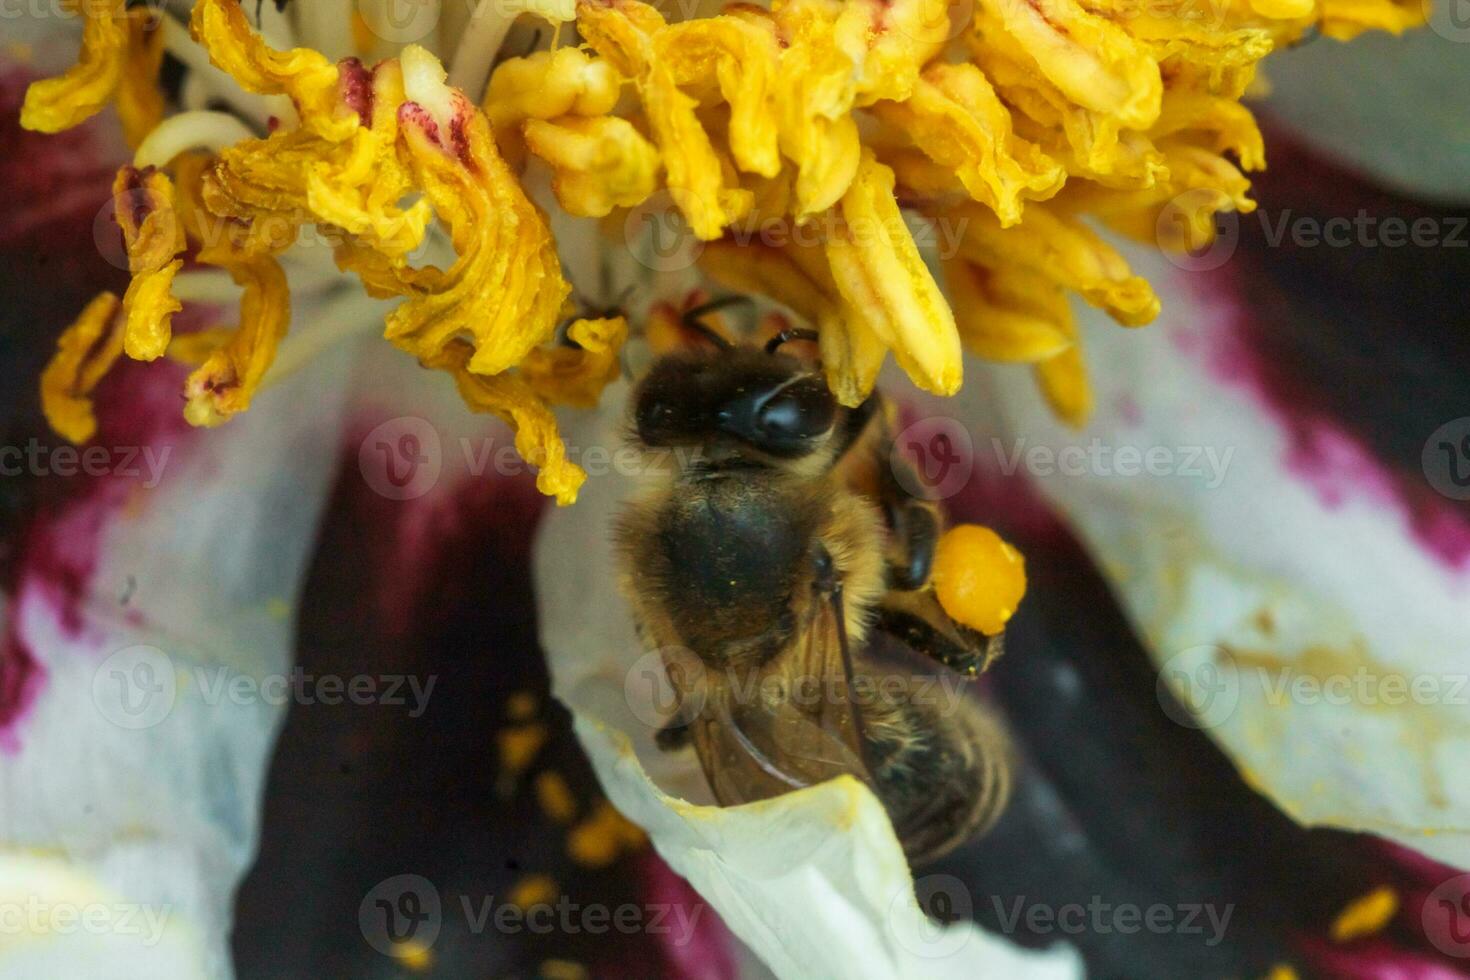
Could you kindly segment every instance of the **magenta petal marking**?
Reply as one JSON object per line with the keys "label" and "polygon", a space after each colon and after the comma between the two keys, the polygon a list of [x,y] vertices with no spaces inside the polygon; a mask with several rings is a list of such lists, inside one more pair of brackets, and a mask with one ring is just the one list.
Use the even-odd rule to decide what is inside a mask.
{"label": "magenta petal marking", "polygon": [[0,640],[0,752],[11,755],[20,751],[19,725],[35,702],[45,681],[45,670],[19,636],[15,627],[16,617],[13,613],[7,617],[4,633]]}
{"label": "magenta petal marking", "polygon": [[1470,572],[1470,522],[1454,502],[1437,494],[1420,472],[1401,472],[1379,461],[1367,447],[1334,419],[1292,394],[1302,390],[1276,366],[1263,361],[1251,347],[1243,323],[1248,314],[1239,303],[1231,280],[1223,269],[1214,275],[1190,277],[1205,315],[1194,329],[1175,331],[1174,342],[1183,353],[1201,359],[1212,377],[1249,395],[1277,423],[1288,443],[1283,464],[1289,474],[1313,490],[1326,510],[1334,510],[1353,500],[1364,500],[1385,509],[1398,511],[1422,550],[1453,572]]}
{"label": "magenta petal marking", "polygon": [[705,902],[688,882],[677,874],[657,855],[650,852],[640,862],[648,902],[671,909],[666,922],[666,929],[656,937],[669,966],[666,976],[680,980],[734,980],[740,975],[733,951],[734,938],[714,909]]}

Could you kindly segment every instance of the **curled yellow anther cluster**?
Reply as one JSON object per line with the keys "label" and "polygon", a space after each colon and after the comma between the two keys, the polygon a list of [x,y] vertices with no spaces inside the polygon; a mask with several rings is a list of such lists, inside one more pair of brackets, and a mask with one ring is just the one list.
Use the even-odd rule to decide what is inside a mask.
{"label": "curled yellow anther cluster", "polygon": [[[1092,405],[1068,297],[1074,293],[1131,327],[1157,315],[1159,300],[1087,223],[1089,217],[1170,250],[1209,246],[1217,212],[1252,210],[1245,172],[1265,165],[1260,132],[1240,100],[1262,56],[1317,23],[1402,30],[1413,18],[1389,0],[1357,0],[1362,8],[1332,7],[1330,0],[1212,0],[1204,17],[1194,0],[1166,0],[1145,6],[1126,0],[975,0],[974,4],[907,0],[774,0],[769,9],[736,3],[718,15],[673,24],[640,0],[580,0],[578,25],[595,57],[566,55],[565,78],[583,77],[598,64],[627,81],[637,98],[596,118],[584,107],[573,125],[524,121],[527,147],[553,167],[559,199],[573,213],[599,215],[649,196],[657,179],[698,239],[733,238],[741,250],[705,247],[706,271],[733,285],[761,291],[818,324],[830,383],[845,403],[865,396],[888,349],[917,385],[949,393],[960,385],[960,342],[988,359],[1035,364],[1043,392],[1064,419],[1081,425]],[[964,297],[959,323],[919,254],[899,208],[935,227],[949,287]],[[550,79],[549,56],[502,64],[493,88],[519,107],[530,78]],[[750,239],[770,230],[802,230],[812,247]]]}
{"label": "curled yellow anther cluster", "polygon": [[[370,296],[400,300],[387,317],[384,336],[428,366],[449,372],[469,406],[507,420],[546,493],[570,503],[585,475],[568,460],[548,404],[592,405],[615,376],[629,324],[620,316],[573,318],[559,337],[570,291],[547,217],[527,194],[538,167],[565,213],[617,221],[619,209],[650,208],[663,197],[701,243],[703,272],[729,286],[765,295],[816,325],[830,387],[848,405],[867,396],[889,352],[919,387],[946,395],[960,387],[962,345],[991,360],[1032,365],[1042,393],[1062,420],[1082,425],[1093,403],[1071,304],[1076,297],[1132,328],[1158,315],[1158,296],[1098,234],[1098,224],[1169,250],[1210,246],[1218,212],[1251,210],[1247,173],[1265,165],[1262,137],[1242,100],[1262,56],[1314,28],[1341,39],[1371,28],[1400,32],[1424,17],[1414,0],[817,0],[773,0],[673,22],[642,0],[537,0],[524,9],[560,24],[574,18],[583,43],[500,60],[481,101],[449,85],[438,58],[413,44],[371,67],[301,47],[276,51],[255,32],[238,0],[195,0],[188,28],[211,61],[275,114],[263,135],[238,140],[239,123],[207,112],[210,138],[180,144],[156,83],[164,40],[158,17],[117,0],[68,0],[83,19],[81,58],[68,73],[30,86],[21,117],[25,127],[53,132],[83,122],[111,101],[140,159],[117,175],[115,209],[133,278],[124,298],[99,296],[65,334],[42,382],[46,415],[63,436],[85,440],[95,429],[89,395],[120,354],[145,361],[167,354],[196,365],[185,388],[188,421],[213,426],[246,409],[264,383],[289,325],[291,304],[281,257],[313,229]],[[184,257],[225,270],[242,289],[237,327],[173,338]],[[413,262],[437,226],[455,253],[445,268]],[[483,79],[492,51],[482,45],[453,77]],[[644,333],[669,335],[667,307]],[[479,21],[474,38],[492,35],[495,23]]]}
{"label": "curled yellow anther cluster", "polygon": [[[296,244],[304,227],[314,227],[332,244],[340,267],[358,273],[370,294],[404,299],[387,317],[384,335],[425,363],[451,373],[472,408],[495,413],[517,429],[517,445],[542,468],[537,484],[564,504],[573,501],[584,474],[568,461],[544,399],[587,405],[616,372],[618,350],[627,333],[605,321],[580,321],[568,334],[576,349],[545,351],[569,292],[546,221],[497,151],[487,116],[445,81],[445,71],[429,52],[413,47],[369,70],[352,58],[335,64],[311,50],[274,51],[259,39],[234,0],[198,0],[190,27],[215,63],[253,93],[289,96],[297,119],[282,121],[264,138],[244,140],[213,155],[183,153],[162,169],[124,167],[116,181],[117,213],[133,274],[117,335],[127,356],[148,361],[167,352],[198,365],[185,382],[185,418],[193,425],[214,426],[247,408],[265,380],[290,321],[290,297],[279,255]],[[116,354],[80,356],[103,338],[103,307],[94,304],[68,334],[45,385],[49,413],[67,437],[86,438],[94,428],[86,398]],[[197,344],[173,340],[170,320],[181,305],[170,290],[188,245],[199,264],[224,269],[242,290],[237,328]],[[594,115],[580,132],[573,111],[611,109],[618,84],[601,66],[588,68],[583,92],[567,96],[553,125],[594,143],[581,157],[567,153],[566,180],[573,186],[608,158],[595,143],[627,141],[628,124]],[[415,267],[408,262],[435,216],[444,224],[456,256],[449,268]],[[645,196],[653,189],[647,176],[630,191],[613,188],[603,209]]]}

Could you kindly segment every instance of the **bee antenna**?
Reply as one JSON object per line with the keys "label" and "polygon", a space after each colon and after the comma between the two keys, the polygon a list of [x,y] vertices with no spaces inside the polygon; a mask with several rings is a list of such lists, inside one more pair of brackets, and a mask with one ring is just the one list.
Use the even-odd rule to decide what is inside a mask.
{"label": "bee antenna", "polygon": [[681,316],[681,325],[700,334],[722,350],[729,350],[733,346],[728,339],[702,322],[700,318],[708,314],[734,305],[751,302],[749,297],[737,295],[729,295],[700,304],[684,312]]}
{"label": "bee antenna", "polygon": [[804,341],[817,342],[819,338],[818,331],[804,328],[789,328],[783,330],[768,341],[765,346],[765,353],[772,354],[787,342],[796,341]]}

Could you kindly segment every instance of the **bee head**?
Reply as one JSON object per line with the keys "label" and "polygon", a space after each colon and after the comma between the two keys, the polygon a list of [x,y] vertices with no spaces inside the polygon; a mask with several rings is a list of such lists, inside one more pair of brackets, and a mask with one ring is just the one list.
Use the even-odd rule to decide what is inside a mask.
{"label": "bee head", "polygon": [[634,420],[639,440],[648,447],[699,446],[729,449],[733,455],[746,448],[777,459],[789,460],[806,456],[820,446],[833,427],[838,407],[823,378],[791,356],[750,347],[735,347],[719,350],[694,350],[668,355],[657,361],[640,385],[635,397]]}

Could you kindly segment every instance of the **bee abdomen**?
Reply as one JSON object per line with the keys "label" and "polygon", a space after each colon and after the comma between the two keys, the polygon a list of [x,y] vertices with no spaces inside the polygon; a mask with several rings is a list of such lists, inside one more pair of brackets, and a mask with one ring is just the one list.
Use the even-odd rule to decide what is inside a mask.
{"label": "bee abdomen", "polygon": [[876,787],[911,863],[918,865],[937,859],[992,826],[1002,813],[1010,795],[1010,768],[1003,730],[980,703],[958,689],[948,698],[912,698],[907,702],[864,713],[864,732]]}

